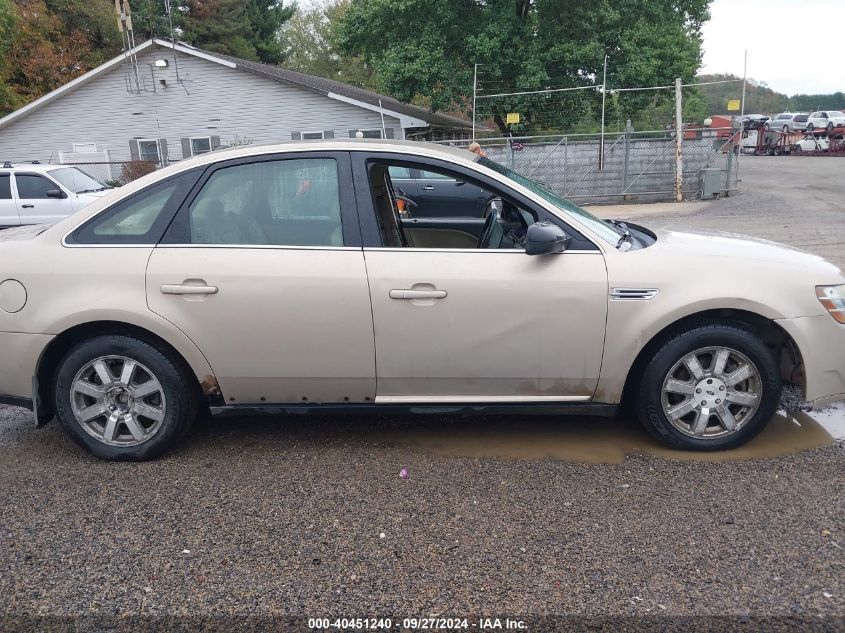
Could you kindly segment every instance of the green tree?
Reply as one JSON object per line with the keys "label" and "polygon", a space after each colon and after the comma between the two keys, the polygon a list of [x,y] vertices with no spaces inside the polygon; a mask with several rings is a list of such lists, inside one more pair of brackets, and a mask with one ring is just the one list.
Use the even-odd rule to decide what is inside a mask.
{"label": "green tree", "polygon": [[335,0],[328,4],[306,8],[298,7],[295,14],[282,28],[281,35],[284,47],[285,68],[332,79],[373,90],[377,87],[374,81],[372,69],[358,56],[347,55],[338,49],[336,42],[338,29],[350,4],[350,0]]}
{"label": "green tree", "polygon": [[[372,66],[380,87],[406,102],[424,97],[436,111],[458,106],[469,112],[474,63],[479,63],[483,92],[524,92],[594,85],[601,82],[604,57],[608,57],[608,86],[615,87],[670,85],[676,76],[691,82],[701,62],[701,27],[709,16],[709,0],[598,0],[588,3],[578,0],[352,0],[339,32],[339,43],[347,54],[359,54]],[[598,119],[601,102],[600,91],[586,90],[479,100],[478,117],[492,119],[502,132],[506,132],[505,113],[520,111],[522,122],[515,131],[524,132],[568,128],[587,118]],[[635,118],[643,110],[671,102],[672,91],[665,92],[621,93],[611,101],[619,116]]]}
{"label": "green tree", "polygon": [[195,46],[215,52],[272,64],[280,63],[283,56],[282,47],[278,37],[278,31],[293,14],[294,6],[286,6],[282,0],[184,0],[180,26],[183,38]]}
{"label": "green tree", "polygon": [[[130,0],[131,4],[133,27],[136,43],[155,37],[171,38],[170,23],[166,8],[167,0]],[[182,17],[185,6],[184,0],[169,0],[174,31],[182,26]],[[178,31],[175,37],[179,38]]]}
{"label": "green tree", "polygon": [[279,64],[284,58],[283,47],[279,36],[279,32],[285,23],[294,15],[295,5],[285,6],[284,1],[274,0],[248,0],[245,7],[246,18],[249,26],[249,40],[255,49],[258,60],[270,64]]}

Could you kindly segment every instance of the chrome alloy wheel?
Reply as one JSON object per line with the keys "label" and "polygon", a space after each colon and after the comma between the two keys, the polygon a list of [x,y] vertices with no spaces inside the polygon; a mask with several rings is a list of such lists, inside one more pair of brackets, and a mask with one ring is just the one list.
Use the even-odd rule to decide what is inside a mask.
{"label": "chrome alloy wheel", "polygon": [[762,397],[762,383],[759,370],[746,356],[734,349],[723,347],[705,347],[686,355],[671,368],[663,382],[661,402],[665,416],[676,429],[689,436],[704,439],[721,437],[735,433],[751,419],[759,407]]}
{"label": "chrome alloy wheel", "polygon": [[148,440],[158,432],[162,425],[166,411],[166,401],[162,385],[152,372],[142,364],[124,356],[104,356],[93,360],[82,367],[76,375],[71,386],[71,403],[74,416],[84,430],[100,442],[114,446],[136,446]]}

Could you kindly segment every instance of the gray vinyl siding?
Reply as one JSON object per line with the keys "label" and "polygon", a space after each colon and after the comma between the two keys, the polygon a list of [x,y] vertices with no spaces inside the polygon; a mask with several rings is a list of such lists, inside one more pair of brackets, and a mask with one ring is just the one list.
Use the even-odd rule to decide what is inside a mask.
{"label": "gray vinyl siding", "polygon": [[[98,151],[108,150],[111,161],[130,161],[130,140],[135,139],[165,139],[170,161],[182,159],[183,138],[218,136],[224,148],[238,139],[249,139],[253,145],[290,141],[294,132],[319,130],[332,131],[337,138],[346,138],[350,129],[381,128],[380,113],[338,101],[305,89],[288,85],[192,56],[178,53],[178,67],[183,86],[177,85],[172,51],[155,45],[137,57],[146,91],[135,95],[127,91],[124,67],[120,65],[46,105],[0,128],[0,160],[58,162],[58,151],[71,152],[73,143],[96,142]],[[399,119],[385,116],[385,125],[393,130],[395,137],[403,138]],[[154,60],[169,59],[169,68],[153,70]],[[167,87],[160,85],[160,79],[166,79]]]}

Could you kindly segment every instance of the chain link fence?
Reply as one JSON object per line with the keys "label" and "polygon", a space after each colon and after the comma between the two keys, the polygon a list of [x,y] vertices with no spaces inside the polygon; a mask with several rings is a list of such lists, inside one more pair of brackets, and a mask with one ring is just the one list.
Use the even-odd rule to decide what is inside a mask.
{"label": "chain link fence", "polygon": [[[582,202],[607,203],[628,201],[651,202],[675,199],[676,147],[674,130],[640,131],[629,130],[623,133],[595,134],[493,138],[479,140],[487,157],[509,167],[522,175],[542,183],[559,195]],[[716,195],[723,195],[737,188],[736,138],[731,129],[684,129],[681,148],[683,161],[682,189],[684,197],[689,199],[701,197],[703,170],[718,170],[710,175],[720,183]],[[452,146],[468,147],[471,141],[449,141]]]}
{"label": "chain link fence", "polygon": [[154,161],[111,161],[107,162],[97,161],[63,161],[63,165],[75,167],[98,181],[111,186],[121,186],[156,170],[158,166]]}

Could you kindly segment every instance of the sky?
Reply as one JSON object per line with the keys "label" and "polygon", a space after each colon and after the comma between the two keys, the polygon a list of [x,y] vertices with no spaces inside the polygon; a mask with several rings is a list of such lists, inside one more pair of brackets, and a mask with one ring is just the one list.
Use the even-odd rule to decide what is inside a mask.
{"label": "sky", "polygon": [[[748,49],[748,77],[767,84],[773,89],[788,95],[828,93],[845,90],[845,48],[839,43],[843,39],[842,20],[845,16],[845,0],[713,0],[711,7],[711,20],[703,26],[704,50],[702,73],[731,73],[742,77],[744,51]],[[307,7],[324,4],[326,0],[298,0],[299,5]]]}
{"label": "sky", "polygon": [[800,93],[811,94],[845,91],[845,49],[841,44],[843,37],[840,24],[845,8],[845,0],[714,0],[711,6],[711,19],[703,28],[704,55],[702,73],[731,73],[742,77],[744,51],[748,49],[748,77],[766,83],[771,89],[791,95]]}

